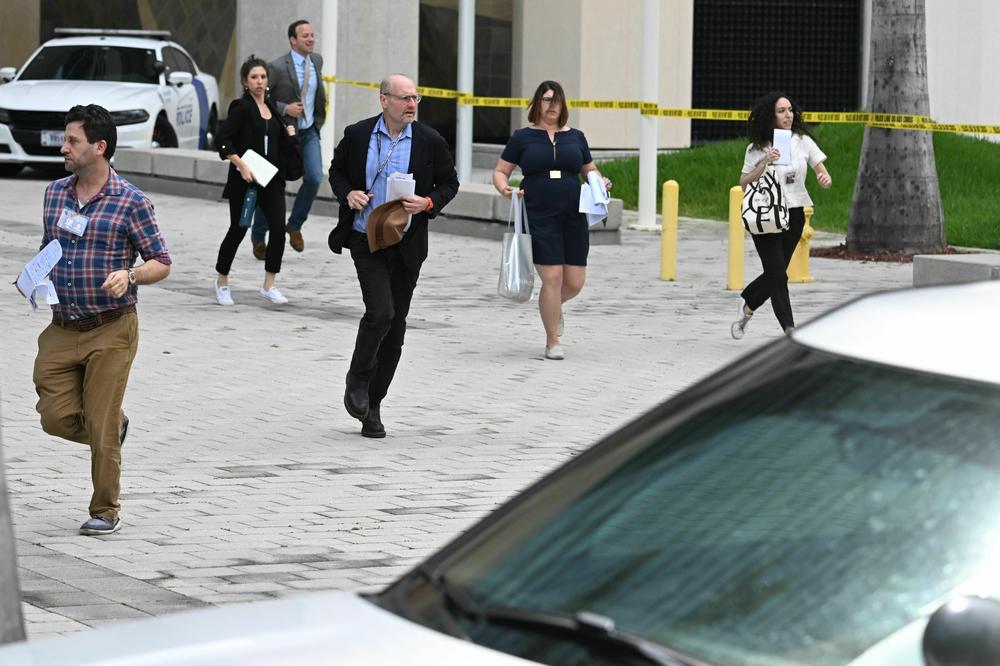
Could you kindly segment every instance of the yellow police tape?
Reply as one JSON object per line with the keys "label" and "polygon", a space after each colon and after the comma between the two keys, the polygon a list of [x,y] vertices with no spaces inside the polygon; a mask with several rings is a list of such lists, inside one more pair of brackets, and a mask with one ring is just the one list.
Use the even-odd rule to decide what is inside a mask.
{"label": "yellow police tape", "polygon": [[[815,123],[863,124],[882,129],[891,129],[984,134],[1000,134],[1000,125],[935,123],[929,116],[905,114],[888,114],[865,112],[803,112],[804,121]],[[730,121],[746,121],[750,113],[744,110],[697,109],[662,107],[655,103],[632,100],[597,100],[569,99],[566,104],[573,109],[624,110],[638,110],[641,115],[686,119]],[[464,106],[504,108],[527,108],[531,98],[494,97],[477,96],[452,89],[418,86],[416,92],[425,97],[451,99]],[[339,84],[376,89],[380,88],[380,83],[342,79],[332,76],[324,76],[328,101],[330,84]]]}

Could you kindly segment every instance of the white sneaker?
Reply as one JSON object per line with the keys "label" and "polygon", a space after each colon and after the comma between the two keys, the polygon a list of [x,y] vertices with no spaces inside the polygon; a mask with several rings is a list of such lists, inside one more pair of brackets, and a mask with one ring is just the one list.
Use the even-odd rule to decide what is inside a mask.
{"label": "white sneaker", "polygon": [[545,353],[545,358],[552,360],[564,360],[565,356],[563,351],[560,345],[554,345],[552,346],[546,346]]}
{"label": "white sneaker", "polygon": [[218,304],[226,306],[230,306],[234,305],[229,286],[220,286],[216,280],[214,286],[216,299]]}
{"label": "white sneaker", "polygon": [[260,289],[259,292],[260,297],[274,304],[286,304],[289,302],[287,298],[283,296],[277,287],[272,286],[269,290]]}
{"label": "white sneaker", "polygon": [[752,313],[748,315],[745,310],[745,302],[741,297],[739,304],[737,319],[731,326],[731,334],[734,339],[742,339],[749,322],[753,315]]}

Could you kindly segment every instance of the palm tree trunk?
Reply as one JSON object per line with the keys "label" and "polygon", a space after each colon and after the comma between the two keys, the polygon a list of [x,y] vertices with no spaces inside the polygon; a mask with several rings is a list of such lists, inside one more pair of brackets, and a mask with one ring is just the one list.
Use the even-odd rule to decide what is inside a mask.
{"label": "palm tree trunk", "polygon": [[2,454],[2,441],[0,441],[0,644],[26,640],[21,605],[21,594],[16,563],[16,545],[11,521]]}
{"label": "palm tree trunk", "polygon": [[[847,236],[848,250],[870,253],[886,252],[935,253],[945,249],[944,225],[932,136],[930,132],[866,127]],[[869,99],[869,110],[876,113],[929,115],[929,100],[927,82],[925,12],[925,0],[872,0],[872,15]]]}

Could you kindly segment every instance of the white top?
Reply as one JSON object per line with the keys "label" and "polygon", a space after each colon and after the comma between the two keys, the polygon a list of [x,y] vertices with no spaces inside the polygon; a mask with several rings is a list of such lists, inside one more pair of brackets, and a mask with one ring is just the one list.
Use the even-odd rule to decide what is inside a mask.
{"label": "white top", "polygon": [[[805,182],[809,167],[814,167],[825,160],[827,156],[808,135],[791,134],[791,166],[772,165],[783,190],[787,207],[791,208],[812,205],[812,201],[805,186]],[[754,149],[752,144],[747,146],[742,173],[750,173],[770,149],[770,144],[763,149]]]}

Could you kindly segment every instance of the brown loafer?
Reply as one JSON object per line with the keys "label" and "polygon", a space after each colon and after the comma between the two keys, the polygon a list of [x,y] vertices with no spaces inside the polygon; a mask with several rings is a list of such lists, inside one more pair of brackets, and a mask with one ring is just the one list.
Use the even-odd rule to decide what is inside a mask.
{"label": "brown loafer", "polygon": [[267,246],[265,241],[252,241],[253,250],[253,254],[256,259],[260,260],[264,260],[266,255],[266,248]]}
{"label": "brown loafer", "polygon": [[286,226],[286,230],[289,235],[289,241],[292,249],[298,252],[302,252],[304,248],[304,240],[301,231],[299,230],[292,229]]}

